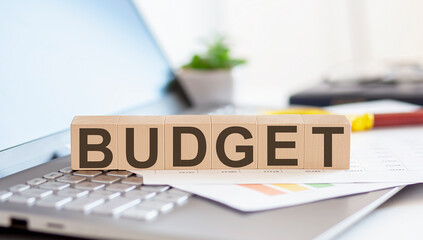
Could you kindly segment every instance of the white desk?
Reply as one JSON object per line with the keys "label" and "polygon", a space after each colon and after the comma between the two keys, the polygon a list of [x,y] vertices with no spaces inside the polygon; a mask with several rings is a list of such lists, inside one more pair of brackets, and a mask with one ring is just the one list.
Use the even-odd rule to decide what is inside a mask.
{"label": "white desk", "polygon": [[340,240],[371,239],[423,239],[422,233],[423,227],[422,223],[423,215],[423,184],[415,184],[417,185],[408,186],[402,190],[392,198],[339,236]]}

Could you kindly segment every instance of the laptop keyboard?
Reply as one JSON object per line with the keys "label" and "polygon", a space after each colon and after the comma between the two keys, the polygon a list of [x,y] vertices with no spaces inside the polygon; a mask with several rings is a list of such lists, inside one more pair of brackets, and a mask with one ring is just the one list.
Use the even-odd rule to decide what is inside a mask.
{"label": "laptop keyboard", "polygon": [[56,172],[47,173],[43,176],[28,180],[26,183],[19,184],[11,187],[7,190],[0,191],[0,201],[7,201],[13,203],[27,205],[33,207],[42,207],[55,209],[59,211],[73,211],[96,215],[119,217],[138,220],[151,220],[162,214],[166,214],[173,209],[187,202],[191,194],[175,189],[165,185],[147,185],[143,184],[142,178],[128,171],[89,171],[85,170],[73,171],[69,166]]}

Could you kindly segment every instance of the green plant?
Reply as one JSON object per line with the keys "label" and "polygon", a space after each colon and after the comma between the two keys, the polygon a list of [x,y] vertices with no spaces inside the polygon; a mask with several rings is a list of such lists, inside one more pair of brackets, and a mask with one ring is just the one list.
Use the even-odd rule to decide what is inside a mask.
{"label": "green plant", "polygon": [[230,50],[223,37],[218,37],[212,42],[207,45],[207,51],[202,54],[196,54],[192,57],[190,62],[182,67],[184,68],[197,69],[203,70],[224,69],[229,69],[239,65],[245,64],[247,60],[241,59],[236,59],[232,58],[230,54]]}

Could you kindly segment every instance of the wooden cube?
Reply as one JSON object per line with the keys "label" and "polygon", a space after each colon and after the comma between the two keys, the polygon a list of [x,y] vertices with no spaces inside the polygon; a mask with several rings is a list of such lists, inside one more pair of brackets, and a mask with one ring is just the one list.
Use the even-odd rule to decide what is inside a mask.
{"label": "wooden cube", "polygon": [[160,170],[164,169],[164,128],[165,116],[121,116],[118,125],[118,139],[119,169],[126,170],[144,170],[148,169],[153,170]]}
{"label": "wooden cube", "polygon": [[211,116],[212,124],[212,169],[227,169],[232,168],[257,169],[257,125],[256,116],[242,116],[217,115]]}
{"label": "wooden cube", "polygon": [[211,123],[210,116],[206,115],[174,115],[172,116],[166,116],[165,123],[165,169],[180,169],[184,170],[191,169],[211,169]]}
{"label": "wooden cube", "polygon": [[348,119],[342,115],[302,115],[305,126],[305,154],[304,167],[307,169],[349,169],[350,163],[350,143],[351,125]]}
{"label": "wooden cube", "polygon": [[117,132],[117,127],[119,116],[75,116],[71,124],[71,165],[72,169],[77,170],[102,169],[118,169],[118,163]]}
{"label": "wooden cube", "polygon": [[301,115],[265,115],[261,116],[257,116],[258,132],[258,169],[287,169],[291,168],[300,169],[304,168],[304,124]]}

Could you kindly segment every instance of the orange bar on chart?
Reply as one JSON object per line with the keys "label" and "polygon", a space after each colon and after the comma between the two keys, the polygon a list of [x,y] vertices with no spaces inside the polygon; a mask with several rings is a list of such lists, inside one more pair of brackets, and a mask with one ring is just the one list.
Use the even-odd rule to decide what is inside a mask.
{"label": "orange bar on chart", "polygon": [[271,184],[274,186],[284,189],[294,192],[306,190],[308,190],[308,188],[297,184]]}
{"label": "orange bar on chart", "polygon": [[241,184],[238,186],[241,186],[264,194],[269,196],[273,196],[282,194],[286,193],[279,190],[273,188],[260,184]]}

